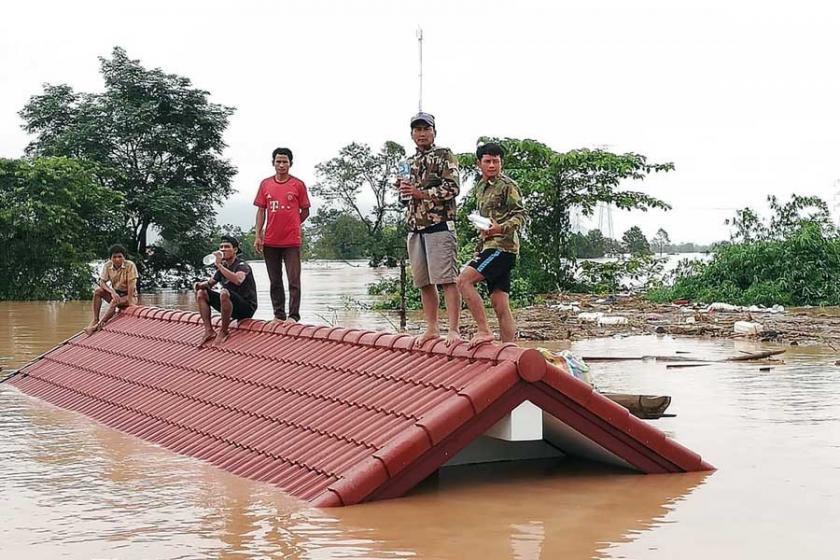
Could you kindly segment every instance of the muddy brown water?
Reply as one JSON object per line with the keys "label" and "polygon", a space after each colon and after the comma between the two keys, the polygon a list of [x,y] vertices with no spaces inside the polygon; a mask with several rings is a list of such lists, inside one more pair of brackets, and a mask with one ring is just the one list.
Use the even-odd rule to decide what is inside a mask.
{"label": "muddy brown water", "polygon": [[[596,385],[607,391],[672,395],[674,417],[652,423],[718,467],[715,473],[644,476],[571,460],[447,468],[402,499],[339,509],[316,510],[270,486],[241,479],[196,460],[180,456],[0,385],[0,558],[174,559],[179,558],[456,558],[507,559],[602,558],[665,559],[836,557],[836,536],[840,530],[840,373],[836,353],[824,347],[789,348],[781,364],[764,373],[751,364],[716,364],[699,368],[668,370],[658,362],[593,363]],[[15,368],[79,330],[88,321],[89,303],[0,303],[0,366]],[[394,317],[345,309],[343,297],[366,300],[364,285],[385,273],[339,263],[318,263],[305,266],[303,320],[391,330]],[[575,342],[572,349],[583,355],[667,355],[680,351],[699,358],[713,359],[775,346],[728,340],[718,341],[649,336]],[[144,303],[193,309],[189,295],[169,293],[144,296]],[[269,317],[267,292],[262,291],[260,316]],[[539,343],[552,348],[567,348],[566,342]],[[265,272],[256,265],[259,283]]]}

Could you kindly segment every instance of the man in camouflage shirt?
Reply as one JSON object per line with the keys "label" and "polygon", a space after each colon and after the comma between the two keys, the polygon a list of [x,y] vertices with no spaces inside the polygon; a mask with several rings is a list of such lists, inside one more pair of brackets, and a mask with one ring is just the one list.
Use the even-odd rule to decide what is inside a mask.
{"label": "man in camouflage shirt", "polygon": [[460,340],[459,327],[460,297],[456,282],[458,276],[457,259],[457,246],[454,224],[456,213],[456,197],[459,192],[459,180],[457,160],[449,149],[435,146],[434,142],[436,133],[434,116],[421,112],[410,120],[412,138],[418,150],[410,160],[410,178],[399,182],[400,194],[406,205],[406,220],[409,232],[407,243],[414,284],[420,291],[425,320],[427,325],[425,333],[416,339],[416,344],[420,346],[429,340],[438,338],[438,298],[437,285],[442,285],[449,324],[446,345]]}
{"label": "man in camouflage shirt", "polygon": [[479,147],[476,153],[478,166],[481,172],[481,177],[474,189],[477,210],[480,215],[490,219],[491,227],[480,232],[482,242],[475,258],[465,267],[458,278],[457,285],[477,325],[477,334],[469,341],[469,347],[493,341],[494,336],[489,328],[483,302],[475,287],[478,282],[486,281],[492,305],[499,322],[501,342],[514,341],[516,329],[509,302],[509,295],[511,283],[511,272],[519,252],[519,231],[525,223],[526,215],[521,193],[516,182],[501,173],[503,150],[498,144],[488,143]]}

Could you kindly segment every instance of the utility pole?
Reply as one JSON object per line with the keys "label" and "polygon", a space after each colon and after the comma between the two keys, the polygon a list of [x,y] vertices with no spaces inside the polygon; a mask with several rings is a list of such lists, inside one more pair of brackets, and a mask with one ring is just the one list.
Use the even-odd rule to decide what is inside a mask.
{"label": "utility pole", "polygon": [[419,64],[419,84],[418,107],[418,112],[422,112],[423,86],[423,32],[422,28],[418,26],[416,34],[418,42]]}

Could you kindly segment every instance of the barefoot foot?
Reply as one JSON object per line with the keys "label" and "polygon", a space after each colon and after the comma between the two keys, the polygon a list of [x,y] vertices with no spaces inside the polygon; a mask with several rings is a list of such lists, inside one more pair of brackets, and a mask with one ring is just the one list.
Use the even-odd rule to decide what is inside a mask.
{"label": "barefoot foot", "polygon": [[445,343],[446,346],[451,346],[463,340],[461,337],[459,332],[455,331],[449,331],[447,335]]}
{"label": "barefoot foot", "polygon": [[494,341],[494,335],[491,333],[486,334],[482,333],[478,333],[470,340],[468,344],[468,348],[473,348],[477,346],[485,343],[489,343]]}
{"label": "barefoot foot", "polygon": [[214,343],[214,345],[220,345],[226,341],[229,337],[230,333],[228,332],[224,332],[220,331],[216,337]]}
{"label": "barefoot foot", "polygon": [[201,346],[212,340],[216,337],[216,334],[214,330],[206,330],[199,344],[199,346]]}
{"label": "barefoot foot", "polygon": [[424,345],[427,341],[437,339],[439,338],[439,332],[432,332],[428,331],[423,334],[415,338],[415,344],[414,342],[415,347],[420,347]]}

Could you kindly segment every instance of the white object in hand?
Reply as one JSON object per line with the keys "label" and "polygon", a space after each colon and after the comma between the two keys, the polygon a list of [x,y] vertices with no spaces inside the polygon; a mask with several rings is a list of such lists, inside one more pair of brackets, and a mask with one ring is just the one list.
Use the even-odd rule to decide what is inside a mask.
{"label": "white object in hand", "polygon": [[477,228],[481,230],[488,230],[492,225],[491,220],[477,213],[472,213],[468,215],[469,221]]}
{"label": "white object in hand", "polygon": [[204,265],[208,266],[213,264],[215,261],[217,252],[213,252],[204,256],[202,261]]}

